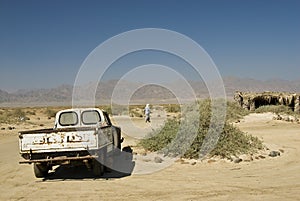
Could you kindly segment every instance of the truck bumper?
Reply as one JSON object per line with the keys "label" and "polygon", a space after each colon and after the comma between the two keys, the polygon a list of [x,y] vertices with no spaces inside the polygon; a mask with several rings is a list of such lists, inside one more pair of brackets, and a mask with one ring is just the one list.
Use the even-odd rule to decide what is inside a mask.
{"label": "truck bumper", "polygon": [[92,156],[88,155],[90,156],[86,156],[70,157],[58,157],[54,158],[44,159],[25,160],[19,161],[19,164],[23,164],[40,163],[64,163],[64,162],[66,163],[77,160],[87,160],[96,159],[99,157],[97,156]]}

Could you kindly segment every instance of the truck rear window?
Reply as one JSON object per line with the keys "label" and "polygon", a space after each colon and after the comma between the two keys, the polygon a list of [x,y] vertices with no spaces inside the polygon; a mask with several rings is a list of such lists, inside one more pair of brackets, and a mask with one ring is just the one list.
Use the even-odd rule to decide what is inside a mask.
{"label": "truck rear window", "polygon": [[78,124],[78,117],[76,112],[72,112],[73,111],[69,112],[65,112],[60,114],[59,121],[60,125],[65,126],[76,126],[74,125]]}
{"label": "truck rear window", "polygon": [[82,112],[82,121],[83,123],[88,125],[91,124],[98,124],[96,123],[100,122],[101,119],[99,113],[95,110],[88,110],[90,111],[86,111]]}

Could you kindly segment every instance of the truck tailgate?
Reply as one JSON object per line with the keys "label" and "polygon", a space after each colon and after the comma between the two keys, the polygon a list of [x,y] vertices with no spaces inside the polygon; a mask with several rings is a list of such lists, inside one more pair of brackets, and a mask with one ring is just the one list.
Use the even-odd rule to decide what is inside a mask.
{"label": "truck tailgate", "polygon": [[50,130],[45,129],[45,130],[22,132],[21,131],[19,136],[20,140],[20,153],[26,153],[30,152],[35,153],[40,153],[62,151],[69,151],[91,150],[99,148],[99,146],[109,143],[109,140],[102,140],[101,144],[98,143],[99,140],[96,129],[70,130]]}

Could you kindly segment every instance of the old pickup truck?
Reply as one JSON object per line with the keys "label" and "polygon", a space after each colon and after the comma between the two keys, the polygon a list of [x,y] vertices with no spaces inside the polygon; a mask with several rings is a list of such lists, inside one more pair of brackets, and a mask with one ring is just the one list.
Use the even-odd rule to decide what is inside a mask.
{"label": "old pickup truck", "polygon": [[53,166],[60,165],[80,165],[85,164],[88,169],[92,170],[95,176],[101,176],[104,172],[105,165],[108,163],[110,157],[117,153],[121,148],[121,144],[123,140],[120,128],[112,125],[109,116],[106,112],[96,108],[75,108],[59,111],[56,116],[54,128],[46,129],[23,131],[19,131],[19,145],[20,153],[23,159],[19,163],[33,164],[34,169],[34,173],[37,178],[41,178],[46,177],[49,171]]}

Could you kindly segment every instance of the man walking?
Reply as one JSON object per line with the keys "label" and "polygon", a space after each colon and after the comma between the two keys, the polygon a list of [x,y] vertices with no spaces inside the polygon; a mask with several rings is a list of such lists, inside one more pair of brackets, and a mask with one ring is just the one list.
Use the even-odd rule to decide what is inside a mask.
{"label": "man walking", "polygon": [[150,113],[151,113],[149,104],[146,104],[146,107],[144,108],[145,116],[145,120],[146,124],[148,121],[150,124]]}

